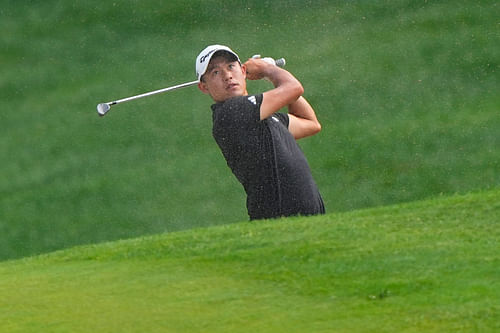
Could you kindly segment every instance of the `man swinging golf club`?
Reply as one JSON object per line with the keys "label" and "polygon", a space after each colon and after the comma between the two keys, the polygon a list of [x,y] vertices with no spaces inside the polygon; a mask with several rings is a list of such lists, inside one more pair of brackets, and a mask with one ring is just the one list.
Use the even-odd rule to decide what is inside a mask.
{"label": "man swinging golf club", "polygon": [[[212,106],[213,116],[213,135],[233,173],[243,186],[247,195],[247,210],[251,220],[286,216],[323,214],[325,211],[323,201],[311,174],[307,161],[295,140],[317,134],[322,129],[313,109],[302,95],[304,90],[301,84],[292,74],[263,59],[253,58],[242,64],[237,54],[225,45],[211,45],[204,49],[196,58],[196,71],[199,89],[204,93],[210,95],[215,102]],[[274,85],[274,89],[255,95],[249,95],[246,86],[246,79],[254,80],[267,79]],[[276,113],[284,106],[288,107],[288,113]]]}

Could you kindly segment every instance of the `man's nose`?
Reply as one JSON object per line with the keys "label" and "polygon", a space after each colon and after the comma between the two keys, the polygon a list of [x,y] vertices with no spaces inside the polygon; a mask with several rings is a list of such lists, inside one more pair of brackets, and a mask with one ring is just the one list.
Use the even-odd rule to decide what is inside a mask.
{"label": "man's nose", "polygon": [[232,78],[232,74],[231,71],[225,70],[223,72],[223,78],[226,80],[228,80]]}

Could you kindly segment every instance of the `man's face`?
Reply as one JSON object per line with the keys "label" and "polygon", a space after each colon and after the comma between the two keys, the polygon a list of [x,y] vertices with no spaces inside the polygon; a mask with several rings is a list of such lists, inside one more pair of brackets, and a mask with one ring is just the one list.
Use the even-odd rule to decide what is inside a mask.
{"label": "man's face", "polygon": [[237,61],[229,62],[223,57],[216,57],[211,60],[202,80],[198,85],[200,90],[205,93],[210,95],[215,102],[222,102],[232,97],[247,95],[246,84],[246,68]]}

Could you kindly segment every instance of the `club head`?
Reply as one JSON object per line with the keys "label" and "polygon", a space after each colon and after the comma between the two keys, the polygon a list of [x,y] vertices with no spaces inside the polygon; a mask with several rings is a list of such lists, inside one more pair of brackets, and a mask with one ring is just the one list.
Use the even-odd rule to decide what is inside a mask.
{"label": "club head", "polygon": [[104,116],[110,109],[110,108],[109,104],[105,103],[101,103],[97,105],[97,111],[100,117]]}

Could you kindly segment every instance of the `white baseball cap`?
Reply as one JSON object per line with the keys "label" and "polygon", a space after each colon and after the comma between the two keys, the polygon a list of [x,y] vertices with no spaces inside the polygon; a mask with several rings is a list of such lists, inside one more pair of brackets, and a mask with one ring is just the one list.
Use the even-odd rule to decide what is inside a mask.
{"label": "white baseball cap", "polygon": [[228,47],[221,45],[211,45],[207,47],[202,51],[201,51],[196,60],[196,75],[199,82],[201,78],[205,73],[209,63],[214,53],[218,51],[226,51],[232,54],[236,57],[238,62],[242,63],[241,62],[237,54]]}

